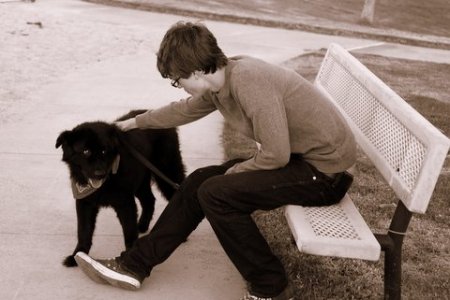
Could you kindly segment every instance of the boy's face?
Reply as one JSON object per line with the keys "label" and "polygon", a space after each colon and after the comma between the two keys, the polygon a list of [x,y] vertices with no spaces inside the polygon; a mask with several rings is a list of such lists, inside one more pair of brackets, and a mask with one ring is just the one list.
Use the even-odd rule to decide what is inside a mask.
{"label": "boy's face", "polygon": [[195,72],[190,75],[190,77],[186,78],[180,78],[179,80],[180,88],[182,88],[189,94],[194,97],[199,97],[206,93],[210,88],[209,82],[205,80],[204,75],[203,73],[199,72]]}

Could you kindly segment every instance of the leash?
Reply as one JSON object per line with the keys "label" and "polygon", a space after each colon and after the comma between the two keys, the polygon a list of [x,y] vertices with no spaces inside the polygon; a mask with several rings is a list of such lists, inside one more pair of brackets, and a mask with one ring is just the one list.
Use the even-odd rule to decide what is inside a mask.
{"label": "leash", "polygon": [[129,142],[122,138],[120,140],[122,143],[131,154],[139,161],[156,175],[162,179],[176,190],[178,190],[180,186],[176,183],[174,182],[166,176],[158,169],[141,153],[132,146]]}

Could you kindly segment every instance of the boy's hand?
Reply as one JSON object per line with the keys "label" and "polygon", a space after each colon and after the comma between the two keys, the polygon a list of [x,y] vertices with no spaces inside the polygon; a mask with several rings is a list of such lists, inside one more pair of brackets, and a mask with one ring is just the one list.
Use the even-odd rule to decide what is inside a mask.
{"label": "boy's hand", "polygon": [[136,122],[134,118],[133,118],[122,121],[118,121],[114,123],[117,127],[118,126],[121,130],[126,131],[137,128],[137,126]]}

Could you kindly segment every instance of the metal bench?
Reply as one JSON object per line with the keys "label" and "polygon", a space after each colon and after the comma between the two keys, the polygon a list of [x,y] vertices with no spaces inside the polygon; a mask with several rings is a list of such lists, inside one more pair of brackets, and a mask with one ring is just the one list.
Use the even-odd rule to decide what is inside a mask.
{"label": "metal bench", "polygon": [[356,138],[358,144],[396,194],[399,200],[389,228],[382,234],[373,234],[356,207],[348,195],[337,205],[326,207],[306,207],[289,205],[285,207],[285,215],[299,250],[310,254],[370,260],[379,260],[381,251],[385,251],[385,266],[384,285],[385,299],[401,299],[401,263],[402,243],[413,213],[424,214],[426,210],[450,146],[450,140],[445,136],[347,51],[337,44],[332,44],[328,50],[315,81],[315,85],[336,105],[346,118]]}

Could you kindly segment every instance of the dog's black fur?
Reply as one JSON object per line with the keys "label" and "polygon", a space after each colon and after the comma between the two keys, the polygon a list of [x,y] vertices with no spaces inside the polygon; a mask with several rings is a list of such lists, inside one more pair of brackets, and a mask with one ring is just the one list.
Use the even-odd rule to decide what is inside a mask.
{"label": "dog's black fur", "polygon": [[[174,188],[159,177],[155,176],[126,149],[120,141],[125,139],[139,151],[164,174],[174,182],[179,183],[185,178],[185,171],[180,152],[178,136],[176,128],[166,129],[153,129],[122,131],[115,125],[103,122],[87,122],[76,126],[73,130],[62,132],[56,140],[56,148],[62,146],[63,152],[62,160],[68,165],[71,179],[82,185],[88,184],[89,180],[107,179],[99,189],[85,198],[76,200],[76,206],[78,226],[78,242],[72,255],[66,257],[62,264],[68,267],[77,266],[73,256],[79,251],[88,253],[91,248],[96,219],[100,207],[110,206],[115,210],[122,226],[126,248],[129,248],[138,237],[138,233],[147,231],[154,211],[155,198],[150,187],[151,181],[155,182],[166,199],[170,199],[174,192]],[[120,163],[116,174],[112,174],[112,166],[116,156],[120,154]],[[117,121],[128,119],[145,111],[143,110],[132,111]],[[142,213],[137,223],[137,207],[135,201],[135,195],[141,203]]]}

